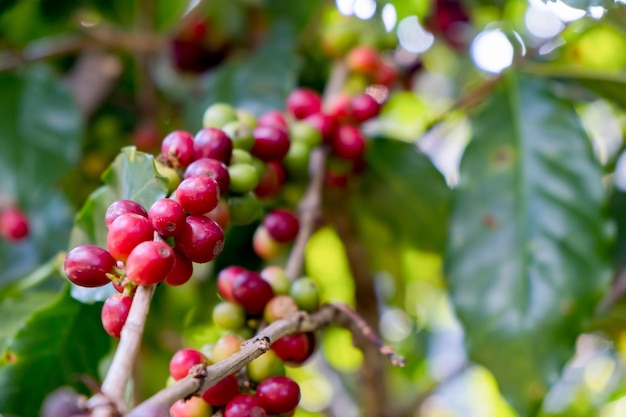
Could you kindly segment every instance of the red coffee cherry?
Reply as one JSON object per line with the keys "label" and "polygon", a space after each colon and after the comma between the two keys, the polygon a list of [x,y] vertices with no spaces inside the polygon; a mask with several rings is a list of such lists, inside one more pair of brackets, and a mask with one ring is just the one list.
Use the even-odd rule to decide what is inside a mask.
{"label": "red coffee cherry", "polygon": [[232,294],[235,301],[241,305],[245,310],[251,314],[261,314],[269,300],[274,296],[272,288],[266,281],[262,279],[258,273],[250,271],[245,271],[237,276],[232,285]]}
{"label": "red coffee cherry", "polygon": [[193,273],[193,265],[191,260],[190,260],[182,254],[178,250],[174,249],[175,260],[174,265],[169,273],[165,279],[165,283],[172,286],[179,286],[184,284],[189,281]]}
{"label": "red coffee cherry", "polygon": [[169,368],[170,375],[176,380],[179,380],[186,377],[190,369],[197,364],[208,364],[209,362],[208,358],[202,353],[194,349],[181,349],[175,353],[170,361]]}
{"label": "red coffee cherry", "polygon": [[366,140],[359,128],[354,126],[344,125],[338,129],[335,139],[332,144],[332,150],[335,155],[341,158],[349,160],[356,160],[361,159],[365,151]]}
{"label": "red coffee cherry", "polygon": [[261,400],[258,396],[247,394],[239,394],[230,401],[226,406],[224,410],[224,417],[266,417],[267,413]]}
{"label": "red coffee cherry", "polygon": [[275,376],[267,379],[260,383],[257,388],[257,395],[263,403],[268,413],[275,414],[286,413],[296,408],[300,400],[300,389],[297,383],[289,378],[284,376]]}
{"label": "red coffee cherry", "polygon": [[123,214],[130,213],[134,213],[147,218],[148,214],[143,206],[136,202],[135,201],[122,199],[114,202],[108,207],[105,216],[105,224],[108,230],[113,221],[118,217]]}
{"label": "red coffee cherry", "polygon": [[301,364],[307,360],[312,354],[311,339],[304,333],[296,333],[298,334],[289,335],[281,337],[272,344],[271,348],[279,358],[288,363],[295,364]]}
{"label": "red coffee cherry", "polygon": [[261,126],[278,128],[286,132],[288,131],[288,124],[284,114],[277,110],[267,112],[258,119],[257,127]]}
{"label": "red coffee cherry", "polygon": [[212,158],[227,164],[230,160],[233,148],[233,143],[229,136],[221,130],[213,127],[208,127],[199,131],[194,138],[193,143],[194,159],[207,158]]}
{"label": "red coffee cherry", "polygon": [[18,241],[26,237],[29,232],[29,222],[27,216],[19,209],[15,207],[11,207],[0,212],[0,235],[7,240],[14,242]]}
{"label": "red coffee cherry", "polygon": [[235,302],[232,292],[232,287],[235,280],[240,274],[248,272],[248,270],[242,267],[238,266],[230,266],[223,269],[218,273],[217,278],[217,288],[219,293],[222,298],[228,301]]}
{"label": "red coffee cherry", "polygon": [[296,119],[303,119],[311,115],[321,111],[322,101],[319,93],[307,88],[298,88],[290,93],[286,102],[286,107],[289,112],[294,115]]}
{"label": "red coffee cherry", "polygon": [[271,237],[272,237],[277,241],[281,243],[286,243],[292,241],[297,236],[299,229],[299,220],[294,214],[286,210],[277,209],[272,211],[264,218],[263,225],[267,230]]}
{"label": "red coffee cherry", "polygon": [[176,190],[176,197],[185,210],[191,214],[203,214],[211,211],[217,206],[220,196],[219,184],[213,178],[206,176],[196,176],[185,179],[181,182]]}
{"label": "red coffee cherry", "polygon": [[102,248],[91,245],[83,245],[75,248],[68,253],[64,262],[64,271],[70,281],[77,285],[85,287],[96,287],[103,286],[111,281],[106,275],[113,272],[116,266],[116,262],[109,252]]}
{"label": "red coffee cherry", "polygon": [[154,236],[154,230],[150,222],[147,218],[137,214],[131,213],[126,213],[121,215],[111,223],[107,237],[107,246],[109,251],[114,258],[120,261],[125,262],[131,252],[136,246],[142,242],[152,240]]}
{"label": "red coffee cherry", "polygon": [[267,163],[264,173],[254,191],[254,193],[258,198],[262,199],[274,197],[278,195],[282,189],[282,187],[286,180],[286,174],[285,169],[278,161],[272,161]]}
{"label": "red coffee cherry", "polygon": [[193,136],[188,132],[179,130],[177,131],[173,131],[164,138],[161,147],[161,153],[176,165],[178,165],[184,168],[190,164],[194,159],[194,149]]}
{"label": "red coffee cherry", "polygon": [[290,141],[286,131],[279,128],[268,126],[259,126],[253,132],[255,140],[251,153],[260,159],[265,162],[273,161],[277,161],[281,159],[287,154],[290,145]]}
{"label": "red coffee cherry", "polygon": [[132,297],[121,294],[115,294],[107,298],[103,305],[101,313],[101,319],[104,329],[110,336],[118,338],[120,337],[122,329],[128,316],[132,302]]}
{"label": "red coffee cherry", "polygon": [[184,179],[196,176],[207,176],[216,180],[219,185],[221,195],[226,195],[230,185],[230,178],[228,169],[226,165],[217,159],[205,158],[201,158],[191,163],[184,172]]}
{"label": "red coffee cherry", "polygon": [[321,133],[325,143],[329,143],[334,136],[337,126],[337,122],[336,118],[329,114],[320,112],[313,114],[304,119],[305,122],[309,124],[315,128]]}
{"label": "red coffee cherry", "polygon": [[[170,417],[210,417],[213,415],[211,406],[204,401],[199,397],[193,396],[187,399],[182,399],[177,401],[171,406],[169,414]],[[146,417],[154,417],[151,415],[146,415]]]}
{"label": "red coffee cherry", "polygon": [[375,76],[381,63],[381,59],[377,50],[370,46],[363,45],[356,47],[349,52],[346,58],[346,62],[349,69],[357,73],[358,73],[370,76]]}
{"label": "red coffee cherry", "polygon": [[225,405],[235,397],[238,393],[238,382],[235,375],[229,375],[205,391],[202,395],[202,399],[209,404],[213,406],[221,406]]}
{"label": "red coffee cherry", "polygon": [[181,233],[174,238],[177,249],[185,256],[192,261],[198,263],[205,263],[214,259],[221,253],[224,243],[224,232],[216,222],[205,216],[196,216],[192,215],[187,217],[186,221],[186,225]]}
{"label": "red coffee cherry", "polygon": [[352,98],[351,103],[352,110],[353,116],[356,121],[360,123],[368,120],[375,117],[379,114],[381,106],[373,97],[368,94],[360,94]]}
{"label": "red coffee cherry", "polygon": [[160,235],[168,237],[176,235],[184,227],[186,216],[183,206],[177,201],[168,198],[164,198],[157,201],[149,208],[148,217],[153,227]]}
{"label": "red coffee cherry", "polygon": [[331,117],[335,119],[336,123],[341,123],[350,122],[352,118],[351,97],[345,93],[341,93],[334,97],[331,101],[327,112]]}
{"label": "red coffee cherry", "polygon": [[175,261],[175,256],[174,251],[170,246],[163,242],[155,241],[147,241],[141,243],[134,248],[128,257],[126,264],[126,274],[129,280],[138,285],[151,285],[156,284],[164,280],[173,268]]}

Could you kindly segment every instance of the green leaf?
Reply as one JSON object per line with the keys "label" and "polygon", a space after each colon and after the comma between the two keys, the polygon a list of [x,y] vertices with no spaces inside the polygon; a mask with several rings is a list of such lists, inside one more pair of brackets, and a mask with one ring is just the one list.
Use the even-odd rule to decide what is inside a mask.
{"label": "green leaf", "polygon": [[78,388],[83,388],[78,383],[82,375],[96,376],[99,361],[109,351],[111,344],[110,339],[99,324],[100,305],[85,305],[71,298],[67,290],[56,296],[46,293],[34,293],[26,297],[3,302],[0,306],[3,319],[0,325],[0,341],[3,349],[0,361],[0,413],[14,414],[24,417],[37,417],[40,405],[47,394],[61,385],[72,385]]}
{"label": "green leaf", "polygon": [[[74,225],[71,235],[69,249],[80,245],[91,244],[106,248],[107,229],[103,219],[109,205],[118,199],[130,199],[139,203],[148,210],[155,201],[166,196],[168,191],[167,180],[158,174],[153,156],[149,154],[137,151],[134,147],[125,147],[101,177],[106,184],[94,191],[89,197],[75,218]],[[91,302],[95,300],[102,300],[112,293],[109,286],[94,289],[73,286],[72,295],[83,302]]]}
{"label": "green leaf", "polygon": [[414,144],[385,139],[370,140],[366,154],[367,169],[361,177],[361,184],[353,212],[359,216],[365,216],[373,224],[381,224],[391,229],[394,240],[403,240],[420,249],[432,251],[440,251],[444,248],[451,193],[443,177],[428,157],[419,151]]}
{"label": "green leaf", "polygon": [[456,190],[445,261],[445,270],[454,306],[466,332],[466,343],[471,359],[486,366],[494,373],[505,396],[522,416],[533,416],[549,386],[557,380],[564,364],[573,355],[575,341],[608,282],[608,248],[603,214],[604,192],[601,180],[601,170],[593,155],[590,143],[571,104],[551,94],[549,81],[510,74],[474,119],[472,140],[462,160],[460,186]]}

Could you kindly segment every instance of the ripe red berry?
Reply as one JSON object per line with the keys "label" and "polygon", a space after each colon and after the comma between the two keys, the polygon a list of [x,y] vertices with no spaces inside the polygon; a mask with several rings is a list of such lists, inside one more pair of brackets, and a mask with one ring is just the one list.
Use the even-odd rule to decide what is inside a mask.
{"label": "ripe red berry", "polygon": [[377,50],[370,46],[364,45],[356,47],[349,52],[346,58],[346,62],[349,69],[357,73],[371,76],[375,76],[381,63],[381,59]]}
{"label": "ripe red berry", "polygon": [[274,342],[271,347],[278,357],[284,361],[293,364],[300,364],[307,360],[312,353],[311,342],[306,333],[298,333],[291,335],[283,336]]}
{"label": "ripe red berry", "polygon": [[361,131],[358,127],[347,125],[343,125],[338,130],[335,139],[332,144],[332,150],[335,155],[341,158],[349,160],[357,160],[361,158],[365,151],[366,141]]}
{"label": "ripe red berry", "polygon": [[272,414],[278,414],[288,412],[296,408],[300,400],[300,389],[297,383],[289,378],[284,376],[275,376],[267,379],[260,383],[257,388],[257,395],[262,401],[267,411]]}
{"label": "ripe red berry", "polygon": [[206,263],[216,258],[222,252],[224,241],[224,232],[216,222],[205,216],[196,216],[192,215],[187,217],[186,221],[186,225],[181,233],[174,238],[177,249],[190,260],[197,263]]}
{"label": "ripe red berry", "polygon": [[171,376],[176,380],[184,378],[192,367],[198,364],[208,364],[208,358],[202,353],[194,349],[181,349],[174,354],[169,363],[169,371]]}
{"label": "ripe red berry", "polygon": [[176,165],[183,167],[188,166],[194,159],[194,143],[193,136],[188,132],[180,130],[176,131],[173,131],[164,138],[161,147],[161,153]]}
{"label": "ripe red berry", "polygon": [[268,233],[277,241],[283,243],[290,242],[297,236],[299,229],[299,220],[294,214],[286,210],[277,209],[266,215],[263,222],[263,226],[267,229]]}
{"label": "ripe red berry", "polygon": [[185,179],[196,176],[207,176],[216,180],[219,185],[221,195],[226,195],[230,185],[230,178],[227,166],[222,162],[215,159],[207,158],[200,158],[189,165],[183,174]]}
{"label": "ripe red berry", "polygon": [[284,114],[277,110],[267,112],[258,119],[257,127],[261,126],[277,128],[287,132],[288,128],[288,124]]}
{"label": "ripe red berry", "polygon": [[186,216],[183,206],[178,202],[169,198],[162,198],[164,199],[157,200],[149,209],[148,217],[154,229],[161,235],[169,237],[175,235],[184,227]]}
{"label": "ripe red berry", "polygon": [[164,280],[173,268],[175,261],[175,256],[174,251],[170,246],[163,242],[155,241],[147,241],[141,243],[134,248],[128,257],[126,264],[126,275],[135,285],[149,285],[156,284]]}
{"label": "ripe red berry", "polygon": [[135,201],[122,199],[114,202],[107,208],[105,215],[105,224],[108,230],[110,226],[120,215],[128,213],[134,213],[147,218],[148,214],[143,206],[136,202]]}
{"label": "ripe red berry", "polygon": [[15,207],[11,207],[0,212],[0,235],[7,240],[15,242],[20,240],[27,236],[29,231],[29,224],[27,216],[22,211]]}
{"label": "ripe red berry", "polygon": [[331,101],[328,109],[328,113],[331,117],[335,119],[337,123],[347,122],[351,120],[352,116],[351,99],[349,95],[342,93],[334,97]]}
{"label": "ripe red berry", "polygon": [[185,179],[181,182],[176,190],[176,197],[185,210],[191,214],[201,214],[206,213],[212,210],[217,206],[220,196],[219,186],[216,180],[207,176],[198,176]]}
{"label": "ripe red berry", "polygon": [[225,405],[238,394],[238,382],[235,375],[229,375],[205,391],[202,395],[202,399],[209,404],[213,406],[221,406]]}
{"label": "ripe red berry", "polygon": [[226,406],[224,410],[224,417],[266,417],[267,413],[261,400],[258,396],[247,394],[239,394],[232,399]]}
{"label": "ripe red berry", "polygon": [[274,197],[279,194],[286,179],[286,175],[284,167],[278,162],[272,161],[267,163],[264,173],[257,186],[254,190],[254,194],[261,199]]}
{"label": "ripe red berry", "polygon": [[175,260],[174,265],[169,273],[165,279],[165,283],[172,286],[179,286],[184,284],[189,281],[193,273],[193,266],[192,261],[187,258],[183,255],[178,250],[174,249]]}
{"label": "ripe red berry", "polygon": [[230,223],[230,208],[228,202],[225,198],[221,198],[219,201],[217,206],[213,210],[203,215],[213,220],[225,231]]}
{"label": "ripe red berry", "polygon": [[121,214],[111,225],[107,237],[107,246],[110,253],[116,259],[125,262],[131,252],[136,246],[142,242],[152,240],[154,236],[154,230],[149,220],[145,217],[132,213]]}
{"label": "ripe red berry", "polygon": [[120,337],[122,329],[128,316],[132,302],[132,297],[121,294],[114,294],[106,299],[102,307],[101,318],[104,330],[111,336],[118,338]]}
{"label": "ripe red berry", "polygon": [[[171,406],[169,417],[210,417],[213,415],[211,406],[204,401],[199,397],[192,396],[191,398],[178,400]],[[154,417],[151,415],[146,415],[146,417]]]}
{"label": "ripe red berry", "polygon": [[259,126],[253,132],[255,140],[251,153],[260,159],[265,162],[273,161],[277,161],[281,159],[287,154],[290,145],[290,141],[286,131],[270,126]]}
{"label": "ripe red berry", "polygon": [[317,129],[322,135],[324,142],[329,142],[334,135],[337,128],[337,122],[336,118],[329,114],[319,112],[314,114],[313,114],[304,119],[304,121]]}
{"label": "ripe red berry", "polygon": [[221,130],[213,127],[208,127],[199,131],[196,135],[193,141],[194,159],[207,158],[212,158],[227,164],[230,160],[233,148],[233,143],[229,136]]}
{"label": "ripe red berry", "polygon": [[381,84],[390,88],[397,78],[397,74],[396,69],[392,66],[384,62],[382,62],[375,77],[375,81],[377,84]]}
{"label": "ripe red berry", "polygon": [[274,296],[272,288],[266,281],[262,279],[258,273],[250,271],[245,271],[237,276],[233,282],[232,289],[232,295],[236,302],[240,304],[245,310],[251,314],[261,314],[269,300]]}
{"label": "ripe red berry", "polygon": [[113,273],[116,262],[109,252],[102,248],[91,245],[83,245],[77,247],[70,251],[66,257],[64,264],[64,271],[70,281],[77,285],[85,287],[96,287],[103,286],[111,281],[107,276],[108,273]]}
{"label": "ripe red berry", "polygon": [[240,274],[248,272],[245,268],[238,266],[230,266],[223,269],[218,273],[217,280],[217,288],[219,293],[221,297],[228,301],[235,302],[232,292],[232,287],[235,280]]}
{"label": "ripe red berry", "polygon": [[307,88],[298,88],[289,95],[286,102],[286,107],[289,112],[294,115],[296,119],[303,119],[311,115],[321,111],[322,103],[320,95],[316,92]]}
{"label": "ripe red berry", "polygon": [[381,105],[373,97],[368,94],[363,93],[356,96],[352,98],[351,105],[354,119],[358,122],[363,122],[375,117],[379,114]]}

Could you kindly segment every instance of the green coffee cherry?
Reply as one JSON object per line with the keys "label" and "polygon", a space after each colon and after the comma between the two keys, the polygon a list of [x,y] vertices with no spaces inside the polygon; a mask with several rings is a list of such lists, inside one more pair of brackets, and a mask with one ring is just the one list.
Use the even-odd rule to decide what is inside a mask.
{"label": "green coffee cherry", "polygon": [[294,142],[300,142],[306,144],[309,148],[313,148],[322,144],[323,140],[321,132],[314,127],[308,123],[303,121],[296,121],[291,124],[289,128],[290,135],[290,139]]}
{"label": "green coffee cherry", "polygon": [[242,193],[254,190],[254,188],[259,184],[259,177],[253,165],[237,163],[229,166],[228,169],[230,177],[230,183],[229,190],[233,192]]}
{"label": "green coffee cherry", "polygon": [[252,164],[253,158],[249,152],[241,149],[233,149],[232,155],[230,163],[232,165],[241,163],[244,164]]}
{"label": "green coffee cherry", "polygon": [[291,283],[286,274],[283,268],[276,266],[267,266],[260,272],[261,278],[268,282],[272,288],[275,295],[285,295],[289,294]]}
{"label": "green coffee cherry", "polygon": [[252,191],[239,195],[233,195],[229,196],[228,201],[230,212],[230,220],[231,224],[237,226],[250,224],[260,216],[261,212],[261,206],[259,201]]}
{"label": "green coffee cherry", "polygon": [[247,151],[251,150],[254,144],[253,128],[243,122],[237,120],[228,123],[223,127],[223,131],[231,138],[233,145],[234,149],[242,149]]}
{"label": "green coffee cherry", "polygon": [[252,129],[256,128],[258,124],[258,121],[255,115],[243,109],[237,109],[236,112],[236,116],[237,114],[238,121],[245,123],[247,125]]}
{"label": "green coffee cherry", "polygon": [[292,283],[290,294],[292,298],[293,298],[300,309],[309,312],[313,312],[319,307],[319,291],[317,286],[311,278],[303,277]]}
{"label": "green coffee cherry", "polygon": [[245,310],[239,305],[231,302],[225,301],[217,304],[213,309],[212,316],[214,324],[223,329],[228,330],[236,330],[242,327],[245,323]]}
{"label": "green coffee cherry", "polygon": [[292,142],[288,152],[283,161],[284,166],[290,174],[297,176],[305,176],[308,171],[308,166],[310,153],[310,149],[308,145],[302,142]]}
{"label": "green coffee cherry", "polygon": [[268,378],[274,376],[285,376],[285,368],[281,359],[271,350],[270,350],[248,364],[246,369],[249,379],[254,382],[259,383]]}
{"label": "green coffee cherry", "polygon": [[237,116],[233,107],[225,103],[216,103],[207,108],[203,116],[203,127],[205,128],[212,127],[221,129],[228,123],[237,120]]}

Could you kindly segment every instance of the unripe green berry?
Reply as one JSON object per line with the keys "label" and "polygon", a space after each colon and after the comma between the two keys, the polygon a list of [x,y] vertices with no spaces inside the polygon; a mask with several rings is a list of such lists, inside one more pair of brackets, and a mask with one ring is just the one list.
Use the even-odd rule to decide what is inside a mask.
{"label": "unripe green berry", "polygon": [[230,164],[230,165],[239,164],[252,164],[253,160],[253,158],[251,154],[247,151],[242,149],[234,149],[232,153]]}
{"label": "unripe green berry", "polygon": [[306,144],[309,148],[313,148],[322,144],[323,140],[322,133],[310,124],[306,122],[302,121],[296,121],[291,124],[289,128],[290,134],[290,138],[292,141],[292,147],[294,142],[300,142]]}
{"label": "unripe green berry", "polygon": [[263,174],[264,175],[267,168],[267,166],[264,162],[259,159],[255,157],[252,157],[252,162],[251,164],[255,169],[259,178],[263,178]]}
{"label": "unripe green berry", "polygon": [[259,177],[255,168],[249,164],[238,164],[229,165],[228,169],[230,177],[230,183],[229,190],[233,192],[242,193],[254,190],[259,182]]}
{"label": "unripe green berry", "polygon": [[212,127],[220,129],[228,123],[237,120],[237,116],[233,107],[225,103],[216,103],[207,108],[203,116],[203,127],[205,128]]}
{"label": "unripe green berry", "polygon": [[181,181],[181,177],[176,171],[176,170],[165,165],[160,162],[155,161],[155,167],[159,175],[163,176],[167,180],[168,188],[168,192],[171,193],[176,190]]}
{"label": "unripe green berry", "polygon": [[257,117],[253,114],[245,110],[241,109],[237,109],[236,112],[238,120],[244,123],[253,129],[257,127],[258,123]]}
{"label": "unripe green berry", "polygon": [[289,294],[291,283],[284,270],[284,269],[278,266],[268,266],[260,271],[261,278],[268,282],[272,288],[275,295],[285,295]]}
{"label": "unripe green berry", "polygon": [[230,212],[230,220],[231,224],[236,226],[241,225],[246,225],[251,223],[259,217],[261,213],[261,206],[259,201],[252,191],[239,195],[233,195],[229,196],[228,201]]}
{"label": "unripe green berry", "polygon": [[309,312],[315,311],[319,305],[319,291],[317,286],[311,278],[303,277],[292,283],[290,294],[293,298],[300,309]]}
{"label": "unripe green berry", "polygon": [[228,123],[223,127],[223,131],[231,138],[233,145],[234,149],[242,149],[247,151],[251,150],[254,144],[253,128],[243,122],[239,121],[233,121]]}
{"label": "unripe green berry", "polygon": [[284,166],[290,174],[298,176],[303,176],[307,174],[310,154],[310,147],[306,143],[300,142],[292,142],[289,150],[283,161]]}
{"label": "unripe green berry", "polygon": [[225,301],[217,304],[213,309],[212,316],[214,324],[223,329],[228,330],[235,330],[241,328],[245,323],[245,310],[239,305],[231,302]]}
{"label": "unripe green berry", "polygon": [[282,360],[271,350],[270,350],[248,364],[246,368],[247,374],[249,379],[254,382],[259,383],[268,378],[274,376],[285,376],[285,368]]}

